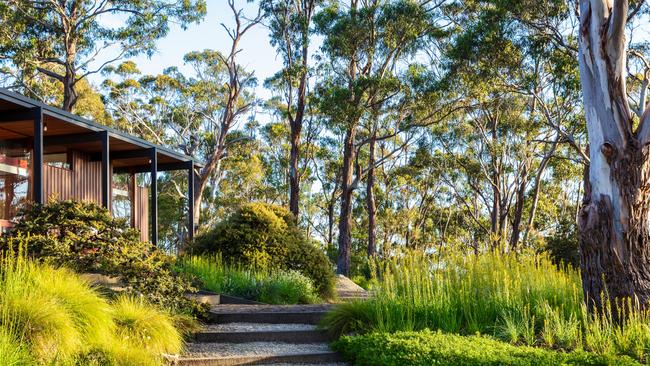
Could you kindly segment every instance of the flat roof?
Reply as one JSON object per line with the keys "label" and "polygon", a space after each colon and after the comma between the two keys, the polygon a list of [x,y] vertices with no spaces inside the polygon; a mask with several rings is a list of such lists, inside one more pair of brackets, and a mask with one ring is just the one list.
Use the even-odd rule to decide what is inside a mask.
{"label": "flat roof", "polygon": [[[26,112],[30,109],[38,107],[42,109],[44,122],[47,126],[44,136],[45,142],[49,138],[70,135],[80,135],[84,133],[106,131],[108,132],[110,153],[132,151],[156,148],[158,163],[172,165],[176,163],[187,163],[191,161],[194,166],[203,166],[191,157],[112,128],[48,105],[4,88],[0,88],[0,117],[18,112]],[[16,120],[3,118],[0,124],[0,141],[23,140],[34,135],[33,120],[17,117]],[[72,142],[60,139],[59,143],[55,142],[44,147],[46,153],[57,153],[65,151],[69,148],[92,154],[101,152],[101,141],[76,141]],[[138,156],[118,153],[112,156],[115,168],[142,167],[149,164],[147,156]]]}

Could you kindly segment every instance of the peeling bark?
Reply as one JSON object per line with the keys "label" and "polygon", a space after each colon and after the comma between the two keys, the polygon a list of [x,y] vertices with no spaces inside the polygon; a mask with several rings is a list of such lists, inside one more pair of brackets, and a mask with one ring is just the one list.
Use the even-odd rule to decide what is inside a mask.
{"label": "peeling bark", "polygon": [[633,298],[645,308],[650,298],[650,247],[648,227],[648,213],[650,209],[650,188],[647,115],[642,119],[638,129],[634,130],[631,112],[627,101],[625,75],[626,45],[624,33],[627,16],[628,2],[621,0],[580,0],[580,40],[579,59],[581,79],[590,145],[590,157],[589,174],[585,182],[585,195],[579,217],[581,271],[585,298],[590,311],[602,311],[606,303],[600,300],[605,299],[616,310],[617,300]]}

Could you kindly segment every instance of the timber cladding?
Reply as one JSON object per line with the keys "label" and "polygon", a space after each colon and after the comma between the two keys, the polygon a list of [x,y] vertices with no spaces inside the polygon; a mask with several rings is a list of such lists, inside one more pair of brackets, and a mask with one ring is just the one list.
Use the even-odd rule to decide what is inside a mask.
{"label": "timber cladding", "polygon": [[89,157],[79,152],[71,151],[70,156],[71,169],[60,168],[44,164],[43,169],[43,178],[44,192],[46,199],[53,198],[63,200],[71,199],[83,201],[90,201],[101,205],[101,162],[92,162]]}
{"label": "timber cladding", "polygon": [[[102,200],[101,189],[101,161],[92,161],[88,155],[75,151],[69,151],[69,160],[72,169],[62,168],[44,164],[43,169],[43,188],[46,199],[89,201],[101,205]],[[133,191],[131,199],[132,205],[132,226],[139,230],[141,234],[141,240],[148,241],[149,224],[148,211],[149,192],[147,188],[133,184],[128,188]],[[111,191],[108,197],[112,197]]]}

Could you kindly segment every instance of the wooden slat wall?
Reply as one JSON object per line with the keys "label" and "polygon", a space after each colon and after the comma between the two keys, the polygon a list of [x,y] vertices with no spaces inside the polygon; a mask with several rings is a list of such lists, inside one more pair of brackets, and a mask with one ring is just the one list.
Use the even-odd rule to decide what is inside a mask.
{"label": "wooden slat wall", "polygon": [[74,199],[84,201],[90,201],[101,205],[101,162],[93,162],[86,156],[78,152],[71,152],[71,156],[72,170],[55,167],[44,164],[44,189],[45,197],[49,198],[54,197],[61,200]]}
{"label": "wooden slat wall", "polygon": [[[71,152],[72,170],[55,167],[45,164],[44,167],[44,192],[47,199],[55,198],[53,199],[64,200],[71,199],[83,201],[90,201],[101,205],[101,162],[96,162],[90,161],[89,157],[79,152]],[[141,231],[141,240],[145,241],[149,241],[149,196],[147,187],[140,187],[135,185],[134,200],[132,204],[132,213],[134,216],[134,227]]]}
{"label": "wooden slat wall", "polygon": [[145,187],[139,187],[136,183],[135,188],[135,194],[134,192],[135,199],[133,203],[133,212],[135,223],[134,227],[140,230],[141,236],[141,241],[149,241],[149,198],[148,189]]}

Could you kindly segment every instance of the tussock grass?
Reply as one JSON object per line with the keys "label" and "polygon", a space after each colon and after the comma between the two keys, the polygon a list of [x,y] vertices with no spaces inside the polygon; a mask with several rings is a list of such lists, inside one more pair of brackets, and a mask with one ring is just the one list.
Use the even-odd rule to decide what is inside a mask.
{"label": "tussock grass", "polygon": [[245,298],[271,304],[302,304],[315,303],[319,301],[316,288],[310,279],[296,271],[288,271],[273,269],[260,269],[249,267],[231,265],[224,262],[219,254],[211,256],[191,256],[183,258],[178,261],[178,270],[196,277],[200,281],[204,289],[222,294]]}
{"label": "tussock grass", "polygon": [[153,354],[174,354],[180,352],[183,344],[181,335],[174,325],[173,320],[170,316],[159,311],[147,304],[144,300],[127,296],[121,296],[113,305],[113,312],[117,328],[117,332],[118,338],[136,347],[140,347],[145,349]]}
{"label": "tussock grass", "polygon": [[113,303],[102,297],[93,287],[72,271],[64,268],[56,268],[28,260],[19,252],[13,252],[10,247],[0,258],[0,366],[23,365],[162,365],[162,353],[177,353],[182,347],[182,336],[174,325],[176,321],[191,324],[188,319],[177,319],[141,301],[128,298],[119,298]]}
{"label": "tussock grass", "polygon": [[610,310],[600,315],[589,315],[584,306],[579,272],[570,268],[557,268],[546,256],[532,254],[515,256],[508,254],[488,253],[477,256],[450,256],[439,259],[420,252],[399,255],[373,264],[376,297],[372,300],[341,305],[328,314],[323,323],[333,334],[409,331],[429,329],[464,335],[486,334],[513,344],[535,346],[569,351],[581,349],[605,355],[627,355],[644,362],[650,359],[650,313],[629,302],[620,307],[630,314],[618,324]]}

